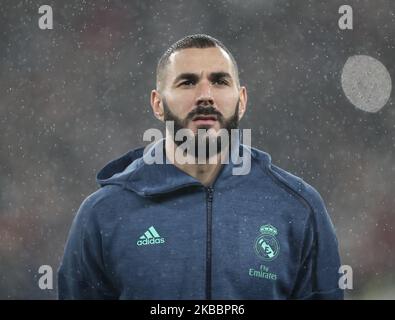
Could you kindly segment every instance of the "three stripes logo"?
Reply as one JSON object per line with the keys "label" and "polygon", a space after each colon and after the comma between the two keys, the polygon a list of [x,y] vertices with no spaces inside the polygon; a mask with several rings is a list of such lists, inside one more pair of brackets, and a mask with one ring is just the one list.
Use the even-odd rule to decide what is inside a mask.
{"label": "three stripes logo", "polygon": [[147,245],[161,244],[165,242],[165,239],[158,234],[158,233],[152,225],[139,239],[137,242],[137,244],[138,246]]}

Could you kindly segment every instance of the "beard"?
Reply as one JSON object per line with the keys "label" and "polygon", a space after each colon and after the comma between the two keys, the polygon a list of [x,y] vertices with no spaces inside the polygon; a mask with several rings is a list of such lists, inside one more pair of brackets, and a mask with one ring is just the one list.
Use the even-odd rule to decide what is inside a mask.
{"label": "beard", "polygon": [[[220,153],[228,147],[231,139],[231,129],[238,129],[239,125],[239,114],[238,116],[240,99],[237,102],[234,114],[228,118],[224,118],[222,114],[211,105],[205,106],[199,105],[193,110],[183,119],[180,118],[173,113],[171,111],[167,103],[165,98],[163,98],[164,117],[164,121],[174,121],[174,137],[179,129],[187,129],[190,121],[196,116],[203,115],[205,116],[214,115],[219,123],[221,129],[225,129],[229,139],[224,142],[220,135],[212,136],[206,132],[210,129],[210,125],[200,125],[197,129],[205,129],[205,134],[201,134],[197,132],[194,134],[195,150],[195,158],[204,151],[199,148],[205,148],[206,159],[208,159],[210,152],[210,144],[216,144],[216,154]],[[178,147],[188,139],[184,136],[182,140],[173,141]]]}

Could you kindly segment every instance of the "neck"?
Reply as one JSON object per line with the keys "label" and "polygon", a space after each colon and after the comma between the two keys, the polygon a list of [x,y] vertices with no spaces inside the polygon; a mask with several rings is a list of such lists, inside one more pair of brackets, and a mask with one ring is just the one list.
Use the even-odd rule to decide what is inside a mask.
{"label": "neck", "polygon": [[227,148],[209,159],[206,160],[204,164],[198,164],[194,156],[188,155],[185,156],[183,163],[180,163],[175,155],[177,146],[173,140],[169,137],[170,138],[166,138],[165,149],[167,157],[171,163],[184,172],[193,177],[199,181],[205,186],[211,186],[214,182],[219,173],[222,166],[223,161],[227,153]]}

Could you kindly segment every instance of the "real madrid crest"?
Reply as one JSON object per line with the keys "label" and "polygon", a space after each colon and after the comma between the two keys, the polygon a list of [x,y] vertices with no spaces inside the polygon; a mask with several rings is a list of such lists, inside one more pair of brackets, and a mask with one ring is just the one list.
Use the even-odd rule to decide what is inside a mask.
{"label": "real madrid crest", "polygon": [[254,248],[257,255],[261,258],[266,261],[272,261],[278,256],[280,248],[279,244],[276,238],[276,236],[278,233],[277,229],[272,225],[268,224],[269,225],[264,225],[260,227],[260,231],[261,235],[257,237]]}

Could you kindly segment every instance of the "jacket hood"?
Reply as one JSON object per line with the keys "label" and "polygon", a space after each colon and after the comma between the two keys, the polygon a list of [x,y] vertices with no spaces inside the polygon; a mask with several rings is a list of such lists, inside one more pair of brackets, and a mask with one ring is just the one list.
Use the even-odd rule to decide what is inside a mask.
{"label": "jacket hood", "polygon": [[[201,182],[181,170],[169,161],[165,154],[165,138],[152,144],[146,148],[142,147],[132,150],[117,159],[110,162],[99,171],[96,178],[99,185],[102,187],[109,185],[117,185],[130,190],[144,197],[148,197],[162,194],[174,191],[181,188],[195,185],[202,186]],[[266,166],[271,162],[270,155],[256,149],[241,145],[238,138],[235,145],[232,149],[232,155],[228,163],[223,164],[221,170],[216,179],[224,178],[231,175],[233,168],[241,167],[242,155],[246,152],[251,153],[251,163],[254,158],[261,158]],[[150,164],[149,156],[155,156],[156,152],[162,149],[163,164],[157,163]],[[144,152],[145,148],[148,151]]]}

